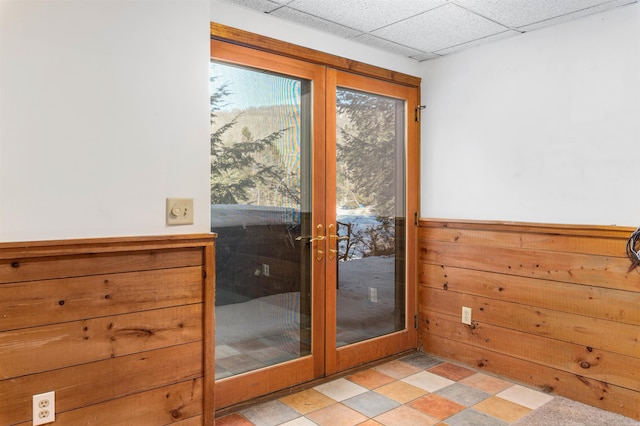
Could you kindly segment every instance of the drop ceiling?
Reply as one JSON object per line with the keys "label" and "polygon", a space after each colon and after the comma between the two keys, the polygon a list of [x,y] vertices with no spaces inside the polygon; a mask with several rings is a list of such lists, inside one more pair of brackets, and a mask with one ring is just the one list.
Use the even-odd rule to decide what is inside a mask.
{"label": "drop ceiling", "polygon": [[521,34],[541,28],[637,2],[637,0],[223,0],[232,3],[259,11],[281,19],[289,21],[420,61],[436,58],[485,43]]}

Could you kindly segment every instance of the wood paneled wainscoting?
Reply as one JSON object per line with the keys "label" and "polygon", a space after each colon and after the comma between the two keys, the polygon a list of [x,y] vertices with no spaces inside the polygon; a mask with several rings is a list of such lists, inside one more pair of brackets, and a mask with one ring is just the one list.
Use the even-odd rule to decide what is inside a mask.
{"label": "wood paneled wainscoting", "polygon": [[214,234],[121,238],[0,244],[0,425],[32,424],[32,395],[55,390],[56,425],[82,424],[107,425],[213,424],[214,348],[213,300],[214,296]]}
{"label": "wood paneled wainscoting", "polygon": [[[625,256],[625,245],[633,228],[586,226],[564,226],[464,221],[424,220],[420,223],[419,299],[421,347],[423,351],[507,377],[588,404],[640,420],[640,270],[629,271],[630,262]],[[472,307],[472,325],[461,324],[461,306]]]}

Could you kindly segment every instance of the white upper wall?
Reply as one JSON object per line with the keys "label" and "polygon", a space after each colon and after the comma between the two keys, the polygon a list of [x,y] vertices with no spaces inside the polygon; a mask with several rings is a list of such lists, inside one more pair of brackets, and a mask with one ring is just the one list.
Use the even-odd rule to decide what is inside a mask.
{"label": "white upper wall", "polygon": [[[0,241],[40,240],[89,237],[209,232],[209,95],[208,91],[209,35],[209,0],[0,0]],[[167,227],[164,222],[166,197],[190,197],[195,199],[195,224],[191,226]]]}
{"label": "white upper wall", "polygon": [[628,6],[475,48],[421,64],[422,103],[428,105],[422,117],[421,186],[421,215],[425,217],[556,223],[636,226],[640,224],[640,200],[638,196],[640,143],[640,4]]}
{"label": "white upper wall", "polygon": [[[424,100],[429,106],[424,116],[422,216],[548,222],[636,225],[640,220],[639,198],[634,195],[638,180],[639,134],[638,5],[535,32],[423,64],[290,24],[272,17],[211,0],[0,0],[0,241],[14,241],[203,232],[209,232],[209,133],[208,92],[209,20],[214,21],[371,64],[424,77]],[[192,197],[195,202],[195,225],[168,228],[164,223],[166,197]]]}

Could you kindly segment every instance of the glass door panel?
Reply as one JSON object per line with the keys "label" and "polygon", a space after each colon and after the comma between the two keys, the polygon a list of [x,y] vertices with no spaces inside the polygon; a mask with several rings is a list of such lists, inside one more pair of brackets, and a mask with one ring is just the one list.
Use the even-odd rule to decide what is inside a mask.
{"label": "glass door panel", "polygon": [[405,326],[405,267],[404,250],[405,232],[404,228],[405,208],[404,159],[406,102],[404,100],[337,87],[337,135],[336,218],[338,241],[336,346],[339,347],[403,330]]}
{"label": "glass door panel", "polygon": [[310,193],[309,165],[310,127],[302,124],[310,119],[310,81],[219,62],[211,61],[212,84],[211,225],[217,234],[216,283],[216,380],[309,355],[311,351],[310,330],[310,259],[308,246],[296,237],[310,233],[311,202],[306,195]]}
{"label": "glass door panel", "polygon": [[220,407],[309,380],[322,374],[322,354],[323,342],[320,321],[321,310],[311,309],[316,298],[322,301],[322,285],[316,291],[312,282],[322,280],[322,269],[313,266],[320,246],[308,237],[317,232],[315,222],[324,218],[314,197],[323,196],[321,188],[314,188],[312,172],[314,158],[312,140],[319,135],[312,130],[312,122],[325,105],[312,105],[323,98],[314,94],[317,85],[322,86],[324,69],[288,60],[274,59],[273,55],[212,41],[211,78],[211,230],[216,233],[215,352],[216,405]]}

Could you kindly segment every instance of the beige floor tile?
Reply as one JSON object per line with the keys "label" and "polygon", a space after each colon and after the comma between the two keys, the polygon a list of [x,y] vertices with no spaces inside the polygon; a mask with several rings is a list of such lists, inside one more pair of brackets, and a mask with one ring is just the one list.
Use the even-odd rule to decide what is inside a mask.
{"label": "beige floor tile", "polygon": [[403,378],[402,381],[425,390],[429,392],[434,392],[443,388],[451,385],[456,382],[436,374],[426,371],[422,371],[413,375]]}
{"label": "beige floor tile", "polygon": [[376,367],[374,369],[382,373],[397,379],[403,378],[416,373],[422,371],[420,368],[403,362],[398,360],[394,360]]}
{"label": "beige floor tile", "polygon": [[436,424],[439,420],[415,409],[405,406],[401,406],[376,417],[375,420],[385,426],[400,426],[415,425],[428,426]]}
{"label": "beige floor tile", "polygon": [[308,389],[297,393],[280,398],[280,401],[290,407],[302,414],[304,414],[321,409],[336,403],[337,401],[321,393],[314,389]]}
{"label": "beige floor tile", "polygon": [[306,417],[321,426],[354,426],[359,424],[368,420],[368,418],[360,413],[350,408],[338,403],[311,413],[307,414]]}
{"label": "beige floor tile", "polygon": [[337,401],[341,401],[358,395],[367,392],[368,389],[342,378],[316,386],[314,389]]}
{"label": "beige floor tile", "polygon": [[370,369],[345,377],[349,380],[361,386],[365,387],[369,389],[374,389],[389,383],[395,381],[396,379],[390,376],[380,372],[374,369]]}
{"label": "beige floor tile", "polygon": [[534,409],[538,408],[553,399],[553,396],[519,385],[515,385],[497,394],[501,398],[511,401],[529,408]]}
{"label": "beige floor tile", "polygon": [[528,408],[507,400],[494,396],[473,406],[474,409],[505,421],[512,423],[518,420],[525,415],[532,411],[532,410]]}
{"label": "beige floor tile", "polygon": [[409,402],[429,393],[425,390],[401,381],[396,381],[375,389],[375,391],[402,404]]}
{"label": "beige floor tile", "polygon": [[477,373],[458,381],[461,383],[470,386],[474,387],[483,391],[491,394],[495,394],[510,387],[513,383],[488,375],[481,373]]}

